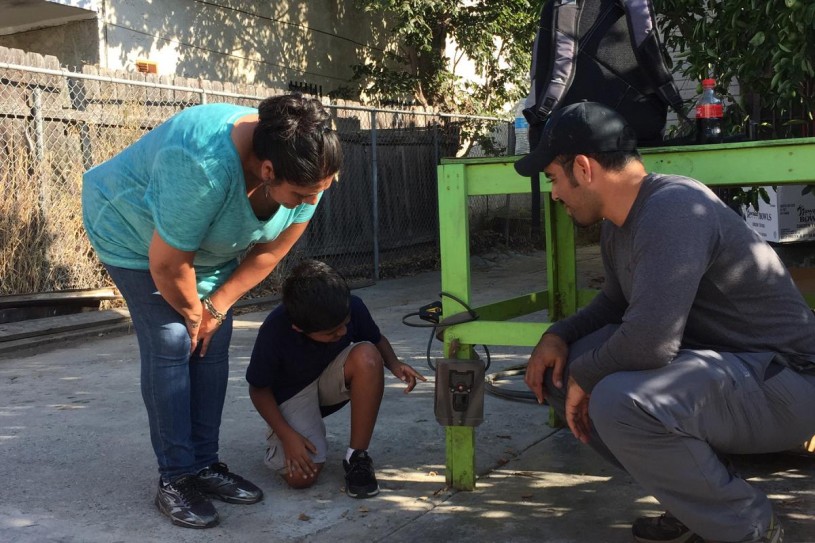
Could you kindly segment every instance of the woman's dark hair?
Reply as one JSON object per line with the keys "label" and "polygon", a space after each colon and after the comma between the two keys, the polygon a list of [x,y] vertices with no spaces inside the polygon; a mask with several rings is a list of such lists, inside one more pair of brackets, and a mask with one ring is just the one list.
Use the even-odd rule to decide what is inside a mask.
{"label": "woman's dark hair", "polygon": [[253,151],[260,160],[271,160],[276,179],[300,186],[312,186],[337,173],[342,165],[342,152],[340,142],[336,133],[331,127],[331,116],[318,100],[306,98],[299,94],[266,97],[259,105],[259,121],[254,130],[253,139]]}
{"label": "woman's dark hair", "polygon": [[292,323],[306,333],[319,332],[331,330],[342,324],[350,311],[350,290],[343,276],[327,264],[314,260],[304,260],[294,267],[282,286],[282,301]]}

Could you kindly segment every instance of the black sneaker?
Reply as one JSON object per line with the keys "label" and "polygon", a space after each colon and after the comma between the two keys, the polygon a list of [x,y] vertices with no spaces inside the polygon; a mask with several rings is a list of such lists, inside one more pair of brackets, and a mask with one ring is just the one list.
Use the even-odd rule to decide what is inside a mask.
{"label": "black sneaker", "polygon": [[263,491],[255,485],[240,476],[229,471],[226,464],[219,462],[199,471],[197,478],[201,491],[210,496],[228,503],[239,504],[255,504],[263,499]]}
{"label": "black sneaker", "polygon": [[[701,537],[694,533],[680,521],[668,512],[656,517],[641,517],[634,522],[632,529],[635,543],[705,543]],[[773,513],[770,524],[762,538],[752,543],[783,543],[784,530]]]}
{"label": "black sneaker", "polygon": [[643,517],[636,519],[632,526],[633,540],[637,543],[704,543],[703,539],[694,533],[686,526],[669,512],[666,512],[657,517]]}
{"label": "black sneaker", "polygon": [[196,477],[191,475],[186,475],[169,484],[159,481],[158,490],[155,500],[155,504],[162,513],[170,517],[173,524],[184,527],[193,528],[209,528],[215,526],[219,523],[218,513],[210,501],[201,492],[198,486]]}
{"label": "black sneaker", "polygon": [[343,465],[345,470],[346,494],[353,498],[369,498],[377,495],[380,490],[375,475],[372,460],[366,451],[355,450],[351,456],[350,461],[343,460]]}

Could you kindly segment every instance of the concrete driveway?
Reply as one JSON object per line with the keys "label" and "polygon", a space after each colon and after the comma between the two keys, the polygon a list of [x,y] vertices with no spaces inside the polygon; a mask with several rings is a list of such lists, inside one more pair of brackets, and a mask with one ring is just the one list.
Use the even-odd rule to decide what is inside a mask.
{"label": "concrete driveway", "polygon": [[[344,494],[341,460],[348,442],[348,409],[328,417],[330,455],[318,486],[300,492],[288,489],[263,466],[264,425],[248,398],[244,375],[257,329],[267,311],[241,315],[236,319],[229,387],[222,426],[221,457],[234,470],[262,486],[266,500],[250,507],[214,502],[221,515],[221,525],[205,532],[174,527],[153,506],[157,473],[139,389],[137,344],[131,332],[72,341],[44,353],[0,359],[0,541],[25,543],[200,542],[388,541],[394,542],[541,541],[567,543],[630,541],[630,522],[639,515],[659,513],[659,505],[624,473],[615,469],[565,431],[548,428],[546,407],[490,396],[485,399],[485,421],[476,431],[478,485],[474,492],[454,491],[445,486],[444,430],[436,422],[433,410],[433,376],[424,358],[430,330],[402,325],[401,317],[436,299],[440,288],[438,271],[389,281],[358,290],[399,355],[430,379],[405,396],[402,384],[388,373],[385,395],[371,449],[382,491],[374,500],[352,500]],[[811,457],[773,456],[744,461],[744,471],[769,492],[787,529],[787,543],[815,542],[815,463]],[[476,262],[473,271],[475,305],[543,288],[545,276],[543,253],[530,255],[502,254]],[[527,349],[492,347],[492,373],[525,362]],[[597,253],[588,251],[580,259],[581,282],[597,279]],[[432,356],[440,356],[440,343],[434,340]]]}

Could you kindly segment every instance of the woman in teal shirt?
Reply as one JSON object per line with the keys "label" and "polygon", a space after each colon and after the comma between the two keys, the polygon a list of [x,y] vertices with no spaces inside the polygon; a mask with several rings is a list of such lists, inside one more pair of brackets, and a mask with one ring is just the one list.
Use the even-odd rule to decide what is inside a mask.
{"label": "woman in teal shirt", "polygon": [[141,387],[160,475],[155,505],[177,525],[196,528],[215,527],[219,519],[210,497],[233,503],[255,503],[263,498],[260,488],[230,471],[218,458],[218,436],[228,377],[228,351],[232,330],[232,306],[241,296],[268,276],[304,232],[324,191],[331,186],[343,160],[339,140],[330,127],[330,116],[318,101],[293,95],[267,98],[256,109],[228,104],[200,105],[183,110],[109,160],[85,172],[83,186],[83,221],[92,245],[126,301],[136,330],[141,358]]}

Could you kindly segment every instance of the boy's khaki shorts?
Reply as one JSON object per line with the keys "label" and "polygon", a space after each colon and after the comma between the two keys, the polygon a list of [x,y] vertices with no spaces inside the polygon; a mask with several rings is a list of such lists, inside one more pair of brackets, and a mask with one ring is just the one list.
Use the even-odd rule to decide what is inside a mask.
{"label": "boy's khaki shorts", "polygon": [[[316,447],[317,453],[311,455],[314,463],[324,463],[326,459],[327,444],[326,431],[320,407],[339,404],[350,399],[350,392],[345,383],[344,368],[347,357],[355,347],[365,342],[353,343],[340,352],[318,378],[305,388],[279,406],[281,413],[292,428],[305,437]],[[281,472],[285,471],[285,455],[281,442],[271,428],[267,428],[267,448],[264,462],[269,468]]]}

